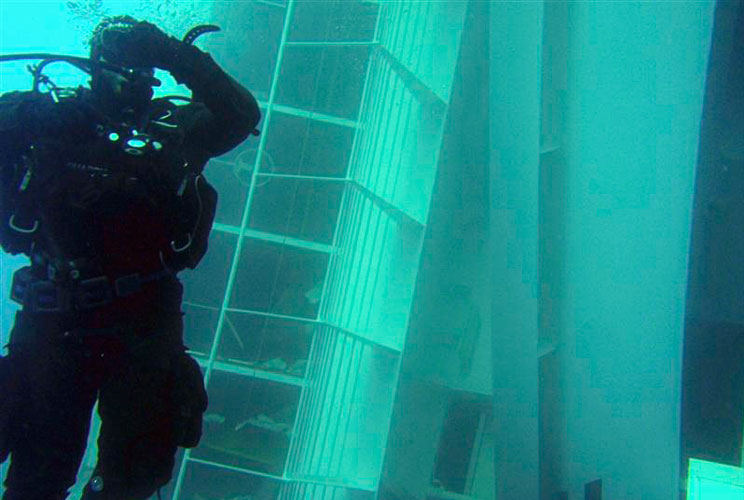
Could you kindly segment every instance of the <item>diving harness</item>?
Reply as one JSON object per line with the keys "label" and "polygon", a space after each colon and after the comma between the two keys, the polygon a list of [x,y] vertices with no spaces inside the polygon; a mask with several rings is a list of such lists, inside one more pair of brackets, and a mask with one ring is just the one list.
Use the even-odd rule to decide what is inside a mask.
{"label": "diving harness", "polygon": [[[188,210],[178,210],[179,217],[177,235],[170,240],[168,249],[159,251],[161,269],[150,274],[132,273],[116,277],[95,274],[97,267],[87,258],[70,260],[54,258],[37,247],[35,240],[41,226],[38,218],[34,216],[35,173],[34,146],[27,155],[22,156],[19,171],[16,177],[15,209],[8,219],[8,227],[14,234],[4,242],[11,253],[26,253],[31,257],[32,265],[20,269],[14,273],[10,299],[23,305],[30,312],[63,312],[73,310],[87,310],[109,304],[117,298],[131,295],[139,291],[143,285],[173,275],[185,267],[195,267],[206,248],[206,243],[196,245],[194,240],[204,240],[209,231],[203,224],[211,225],[216,203],[216,191],[184,161],[180,180],[175,190],[175,203],[179,206],[187,205],[185,198],[187,192],[195,202],[195,214],[187,214]],[[52,62],[65,62],[91,74],[96,64],[131,79],[149,77],[142,73],[101,61],[43,53],[0,56],[0,62],[15,60],[43,59],[38,65],[28,68],[33,77],[33,92],[39,94],[41,85],[46,86],[54,104],[78,97],[78,89],[59,88],[41,71]],[[146,132],[145,122],[136,127],[110,123],[106,125],[98,125],[97,133],[129,157],[145,157],[159,152],[164,146],[159,139]],[[217,26],[205,25],[192,28],[182,40],[191,44],[200,34],[219,30]],[[167,123],[168,113],[155,119],[151,122],[163,128],[177,128],[175,124]],[[164,100],[191,100],[181,96],[165,96]],[[80,165],[81,168],[96,169],[89,165]],[[97,172],[106,177],[107,172]]]}

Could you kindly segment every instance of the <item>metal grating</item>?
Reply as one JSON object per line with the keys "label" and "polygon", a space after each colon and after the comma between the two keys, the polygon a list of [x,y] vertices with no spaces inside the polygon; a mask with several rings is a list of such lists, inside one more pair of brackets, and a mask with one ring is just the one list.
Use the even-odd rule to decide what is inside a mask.
{"label": "metal grating", "polygon": [[[282,474],[208,458],[197,450],[184,453],[172,498],[187,498],[203,470],[219,470],[245,485],[246,491],[279,491],[279,498],[374,499],[383,462],[400,361],[418,267],[465,8],[463,2],[328,2],[322,5],[334,32],[320,40],[304,22],[314,14],[299,1],[257,2],[274,12],[285,11],[270,88],[263,98],[264,121],[252,168],[244,169],[251,177],[240,221],[214,224],[215,232],[230,236],[229,266],[221,305],[193,304],[196,310],[210,311],[216,318],[212,333],[200,326],[210,346],[202,359],[210,396],[215,375],[223,388],[227,377],[248,378],[254,384],[282,384],[300,392]],[[272,301],[244,301],[246,290],[239,278],[252,263],[247,257],[256,245],[327,255],[315,316],[275,307]],[[311,336],[305,378],[266,372],[254,361],[223,359],[225,341],[254,333],[232,323],[241,317],[293,323]],[[268,207],[266,182],[283,182],[292,204],[300,186],[343,185],[331,242],[314,237],[290,213],[285,226],[261,219],[259,206]],[[337,72],[344,68],[341,49],[351,54],[367,54],[356,112],[347,105],[334,112],[332,97],[342,90],[314,88],[314,95],[294,90],[290,68],[301,68],[297,50]],[[304,166],[305,156],[298,157],[299,165],[266,163],[265,156],[270,149],[276,157],[285,157],[286,147],[271,143],[283,137],[276,127],[303,127],[306,142],[311,130],[337,134],[336,129],[311,129],[316,124],[353,133],[343,172],[322,166],[323,152],[302,141],[301,152],[316,155],[315,163]],[[335,85],[332,78],[317,73],[314,84]],[[355,21],[354,8],[375,18]],[[326,135],[330,147],[343,136]],[[301,289],[303,295],[312,292],[311,284]]]}
{"label": "metal grating", "polygon": [[364,340],[325,326],[316,333],[310,368],[306,380],[306,390],[301,401],[287,467],[287,476],[295,480],[329,481],[372,491],[376,486],[384,450],[380,443],[386,442],[387,424],[397,370],[398,358],[395,352],[384,352]]}

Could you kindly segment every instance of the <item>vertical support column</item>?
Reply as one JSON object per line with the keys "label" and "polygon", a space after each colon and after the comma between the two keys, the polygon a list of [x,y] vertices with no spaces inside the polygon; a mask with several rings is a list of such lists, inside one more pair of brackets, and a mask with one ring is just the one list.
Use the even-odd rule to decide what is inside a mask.
{"label": "vertical support column", "polygon": [[495,433],[496,499],[538,499],[538,364],[537,359],[538,323],[538,206],[540,147],[541,44],[542,38],[543,4],[539,2],[500,2],[491,4],[490,45],[490,142],[491,154],[490,207],[492,299],[493,384]]}
{"label": "vertical support column", "polygon": [[576,2],[569,5],[568,21],[571,27],[568,54],[569,75],[566,92],[565,195],[561,291],[558,354],[562,381],[562,401],[565,418],[565,482],[569,498],[580,498],[587,483],[600,479],[607,499],[679,498],[679,438],[681,359],[692,197],[714,2],[676,3],[623,2],[603,3]]}

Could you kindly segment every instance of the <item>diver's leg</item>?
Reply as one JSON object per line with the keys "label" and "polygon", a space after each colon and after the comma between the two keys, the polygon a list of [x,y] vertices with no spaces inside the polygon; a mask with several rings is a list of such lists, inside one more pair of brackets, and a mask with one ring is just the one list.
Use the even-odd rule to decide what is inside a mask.
{"label": "diver's leg", "polygon": [[17,412],[19,395],[15,381],[15,370],[12,369],[12,362],[8,357],[0,356],[0,463],[5,462],[9,452],[9,440],[13,431],[12,430],[10,424],[11,417]]}
{"label": "diver's leg", "polygon": [[11,337],[9,357],[20,400],[10,420],[11,433],[9,443],[11,462],[6,480],[5,500],[53,500],[66,498],[68,489],[74,484],[79,466],[86,446],[91,412],[95,398],[95,391],[79,366],[75,348],[65,341],[55,322],[31,321],[19,313]]}
{"label": "diver's leg", "polygon": [[173,431],[174,408],[172,401],[173,383],[171,362],[181,343],[175,345],[167,333],[160,337],[145,338],[136,342],[127,358],[127,364],[121,376],[112,378],[101,387],[98,410],[101,418],[101,429],[98,442],[98,463],[83,495],[83,500],[135,500],[148,498],[171,479],[177,448]]}

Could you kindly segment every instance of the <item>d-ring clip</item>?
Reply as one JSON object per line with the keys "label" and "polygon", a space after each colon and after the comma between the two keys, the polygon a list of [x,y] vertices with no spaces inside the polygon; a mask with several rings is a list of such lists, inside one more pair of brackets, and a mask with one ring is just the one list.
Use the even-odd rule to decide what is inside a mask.
{"label": "d-ring clip", "polygon": [[10,218],[8,225],[15,231],[26,234],[31,234],[37,231],[39,226],[39,221],[35,220],[32,227],[30,229],[21,227],[15,224],[14,220],[16,215],[14,213]]}
{"label": "d-ring clip", "polygon": [[187,241],[183,246],[179,247],[177,245],[175,241],[171,241],[170,245],[173,251],[177,253],[178,253],[182,252],[190,247],[192,243],[192,238],[190,233],[187,233]]}

